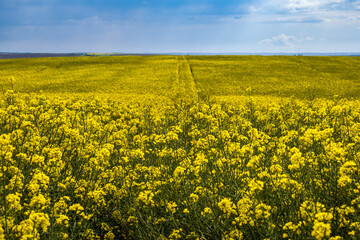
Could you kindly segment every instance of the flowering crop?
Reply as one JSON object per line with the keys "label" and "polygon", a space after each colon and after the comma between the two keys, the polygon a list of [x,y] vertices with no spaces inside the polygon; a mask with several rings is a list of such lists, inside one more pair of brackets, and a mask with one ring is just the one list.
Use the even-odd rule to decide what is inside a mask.
{"label": "flowering crop", "polygon": [[360,235],[360,101],[332,100],[300,101],[292,99],[279,103],[257,103],[249,99],[245,104],[185,103],[159,105],[132,103],[106,98],[92,98],[68,95],[62,97],[40,94],[19,94],[9,90],[0,101],[0,158],[1,162],[0,187],[0,239],[224,239],[358,239]]}
{"label": "flowering crop", "polygon": [[285,97],[294,96],[299,99],[319,97],[332,98],[335,94],[348,98],[359,99],[360,91],[358,81],[360,74],[358,70],[360,63],[360,57],[318,57],[296,56],[168,56],[117,56],[83,57],[33,58],[21,59],[0,59],[0,92],[9,89],[28,93],[42,91],[46,93],[85,93],[129,95],[146,95],[163,96],[174,99],[181,97],[188,99],[196,98],[197,92],[200,99],[206,99],[210,97],[247,95],[246,91],[250,86],[254,95]]}
{"label": "flowering crop", "polygon": [[199,89],[211,92],[214,96],[242,95],[246,93],[246,89],[250,87],[253,88],[253,94],[259,95],[285,97],[295,96],[300,99],[319,97],[323,97],[330,98],[335,95],[343,96],[348,98],[352,97],[356,99],[360,96],[360,89],[356,80],[360,78],[360,72],[356,70],[360,64],[360,57],[339,57],[319,56],[315,57],[303,56],[190,56],[189,61]]}

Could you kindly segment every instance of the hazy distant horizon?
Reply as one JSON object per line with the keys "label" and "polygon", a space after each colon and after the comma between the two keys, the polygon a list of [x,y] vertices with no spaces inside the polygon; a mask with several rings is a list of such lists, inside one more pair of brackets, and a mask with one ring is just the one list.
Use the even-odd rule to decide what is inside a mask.
{"label": "hazy distant horizon", "polygon": [[47,55],[73,55],[78,56],[82,54],[88,54],[119,55],[292,55],[315,56],[360,56],[360,52],[100,52],[102,53],[96,52],[0,52],[1,55],[11,54],[18,55],[36,55],[34,54],[42,55],[40,54]]}

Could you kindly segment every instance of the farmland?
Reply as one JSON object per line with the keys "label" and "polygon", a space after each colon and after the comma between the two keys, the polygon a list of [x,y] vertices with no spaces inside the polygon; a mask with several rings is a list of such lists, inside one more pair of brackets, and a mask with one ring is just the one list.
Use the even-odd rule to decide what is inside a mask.
{"label": "farmland", "polygon": [[244,56],[123,56],[119,57],[84,57],[13,59],[0,60],[0,88],[1,92],[0,113],[0,158],[1,162],[0,187],[0,239],[333,239],[360,239],[360,88],[359,57]]}
{"label": "farmland", "polygon": [[198,91],[219,98],[223,96],[239,96],[246,95],[246,89],[251,87],[253,96],[295,97],[299,99],[304,99],[308,97],[310,92],[314,97],[331,98],[335,95],[357,99],[360,95],[360,73],[356,70],[360,64],[360,57],[313,57],[291,56],[124,56],[120,57],[71,57],[14,59],[0,60],[0,88],[4,91],[11,88],[9,78],[14,77],[16,81],[15,90],[19,92],[37,92],[42,91],[48,93],[95,93],[118,94],[122,96],[134,94],[164,96],[171,98],[175,91],[184,90],[185,81],[195,81],[191,84]]}

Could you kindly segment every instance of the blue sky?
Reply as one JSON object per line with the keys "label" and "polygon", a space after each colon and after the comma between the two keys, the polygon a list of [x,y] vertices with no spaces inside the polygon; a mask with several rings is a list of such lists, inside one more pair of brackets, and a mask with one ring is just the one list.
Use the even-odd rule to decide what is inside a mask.
{"label": "blue sky", "polygon": [[199,53],[290,52],[360,52],[360,0],[228,0],[73,0],[0,0],[0,52],[120,52],[143,53],[195,52]]}

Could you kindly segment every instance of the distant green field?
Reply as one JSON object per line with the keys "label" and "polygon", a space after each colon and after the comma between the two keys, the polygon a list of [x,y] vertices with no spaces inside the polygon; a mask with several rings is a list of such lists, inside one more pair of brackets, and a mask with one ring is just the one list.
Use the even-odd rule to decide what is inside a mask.
{"label": "distant green field", "polygon": [[125,95],[138,94],[147,94],[172,98],[185,97],[196,98],[196,92],[210,96],[218,97],[241,96],[246,95],[246,89],[251,87],[253,96],[294,97],[298,98],[317,97],[331,98],[335,95],[358,99],[360,95],[360,57],[314,57],[292,56],[137,56],[95,57],[36,58],[0,60],[0,90],[4,90],[11,88],[11,76],[15,79],[14,89],[19,92],[35,92],[42,91],[52,93],[104,93]]}

